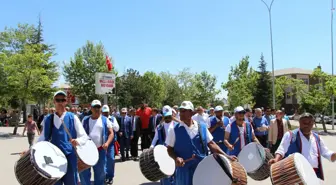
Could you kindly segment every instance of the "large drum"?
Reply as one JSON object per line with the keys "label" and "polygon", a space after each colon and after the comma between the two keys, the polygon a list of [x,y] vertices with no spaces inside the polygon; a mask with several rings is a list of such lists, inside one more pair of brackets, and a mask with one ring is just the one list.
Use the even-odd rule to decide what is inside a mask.
{"label": "large drum", "polygon": [[306,159],[304,156],[299,153],[294,153],[296,154],[292,154],[286,158],[276,163],[271,166],[271,180],[273,185],[291,185],[289,184],[298,185],[317,185],[321,183],[319,179],[316,175],[311,165]]}
{"label": "large drum", "polygon": [[68,166],[67,160],[65,156],[60,149],[55,146],[49,142],[43,141],[37,143],[31,147],[31,149],[22,156],[16,163],[14,167],[15,174],[18,181],[21,185],[53,185],[65,175],[67,171],[67,164]]}
{"label": "large drum", "polygon": [[140,161],[139,163],[141,172],[149,181],[153,181],[154,182],[164,178],[166,178],[174,174],[175,170],[175,161],[168,155],[167,148],[162,145],[158,145],[155,147],[147,150],[140,154]]}
{"label": "large drum", "polygon": [[210,155],[203,159],[198,165],[195,171],[193,178],[193,185],[247,185],[247,175],[245,170],[242,165],[237,162],[232,161],[223,155],[217,155]]}
{"label": "large drum", "polygon": [[87,141],[84,145],[76,146],[77,158],[78,158],[77,163],[78,167],[78,171],[79,173],[86,169],[90,168],[90,167],[95,165],[98,161],[99,160],[99,156],[98,151],[96,146],[92,140],[87,140]]}
{"label": "large drum", "polygon": [[267,162],[273,158],[274,158],[272,154],[266,150],[263,146],[258,143],[252,142],[245,146],[241,151],[238,156],[239,163],[244,167],[248,175],[249,176],[253,179],[257,181],[261,181],[267,179],[270,175],[270,167]]}

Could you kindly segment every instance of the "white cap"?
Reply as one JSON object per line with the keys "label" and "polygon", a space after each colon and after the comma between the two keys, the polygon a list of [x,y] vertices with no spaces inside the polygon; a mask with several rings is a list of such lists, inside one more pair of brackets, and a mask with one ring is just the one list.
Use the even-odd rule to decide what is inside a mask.
{"label": "white cap", "polygon": [[164,117],[169,116],[173,115],[172,114],[172,109],[169,105],[165,105],[162,109],[163,115]]}
{"label": "white cap", "polygon": [[67,94],[63,91],[60,90],[58,91],[54,94],[54,98],[58,95],[62,95],[67,96]]}
{"label": "white cap", "polygon": [[102,110],[102,112],[108,112],[109,113],[110,112],[109,107],[108,105],[103,105]]}
{"label": "white cap", "polygon": [[234,113],[245,112],[245,109],[241,106],[239,106],[234,109]]}
{"label": "white cap", "polygon": [[121,111],[123,113],[127,113],[127,108],[122,108]]}
{"label": "white cap", "polygon": [[98,100],[93,100],[91,104],[91,107],[97,106],[97,105],[101,106],[101,102]]}
{"label": "white cap", "polygon": [[212,107],[208,110],[214,110],[214,108]]}
{"label": "white cap", "polygon": [[216,106],[215,108],[215,112],[219,111],[223,111],[223,107],[221,106]]}
{"label": "white cap", "polygon": [[192,103],[193,102],[188,101],[184,101],[180,104],[182,105],[178,108],[181,109],[185,109],[194,111],[194,107]]}

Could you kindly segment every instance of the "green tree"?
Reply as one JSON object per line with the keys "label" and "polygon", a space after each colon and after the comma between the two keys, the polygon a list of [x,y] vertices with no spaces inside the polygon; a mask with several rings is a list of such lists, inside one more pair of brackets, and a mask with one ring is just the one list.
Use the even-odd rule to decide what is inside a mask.
{"label": "green tree", "polygon": [[196,87],[194,81],[195,83],[195,74],[191,73],[189,68],[184,68],[183,70],[179,71],[179,72],[176,77],[180,87],[182,91],[182,99],[184,100],[188,100],[192,101],[193,96],[197,91]]}
{"label": "green tree", "polygon": [[214,76],[210,74],[205,71],[204,71],[199,74],[196,74],[195,76],[194,85],[196,89],[196,93],[192,94],[192,101],[193,101],[195,105],[199,105],[205,107],[207,107],[208,104],[212,102],[216,99],[216,95],[217,95],[221,92],[214,86],[216,86],[217,80],[216,76]]}
{"label": "green tree", "polygon": [[151,106],[160,108],[164,99],[165,95],[164,97],[165,90],[163,81],[160,76],[159,77],[156,73],[148,71],[147,73],[146,71],[142,77],[142,84],[144,87],[145,94],[144,92],[145,99],[149,104]]}
{"label": "green tree", "polygon": [[91,41],[87,41],[87,43],[81,48],[76,51],[73,58],[71,58],[69,63],[64,64],[64,74],[66,81],[70,83],[71,88],[72,92],[78,96],[81,103],[88,103],[95,99],[102,99],[102,96],[95,94],[95,73],[100,72],[108,72],[106,64],[106,56],[107,54],[102,43],[95,44]]}
{"label": "green tree", "polygon": [[271,78],[270,73],[266,70],[267,64],[264,58],[263,53],[260,58],[259,64],[258,69],[259,67],[258,76],[256,90],[254,93],[255,105],[255,107],[265,107],[263,108],[269,107],[271,106],[272,94],[272,89]]}
{"label": "green tree", "polygon": [[162,72],[158,75],[161,77],[164,84],[164,88],[165,92],[164,93],[164,97],[163,104],[166,105],[171,105],[171,106],[180,104],[183,101],[182,90],[179,86],[179,84],[176,76],[168,72]]}
{"label": "green tree", "polygon": [[248,104],[252,107],[254,106],[255,102],[253,95],[256,90],[256,86],[258,77],[258,74],[251,68],[253,67],[249,67],[249,57],[247,56],[242,58],[238,65],[234,66],[236,67],[231,67],[231,68],[227,82],[222,84],[223,89],[228,91],[228,95],[229,109],[233,110],[234,108],[238,106],[242,106]]}

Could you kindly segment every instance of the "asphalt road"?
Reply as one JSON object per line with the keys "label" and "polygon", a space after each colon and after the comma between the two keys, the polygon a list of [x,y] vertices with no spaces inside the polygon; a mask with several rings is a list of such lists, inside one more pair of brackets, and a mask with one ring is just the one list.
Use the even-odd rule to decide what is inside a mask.
{"label": "asphalt road", "polygon": [[[0,127],[0,146],[2,147],[0,151],[0,174],[0,179],[1,185],[18,185],[14,172],[14,166],[15,162],[19,159],[19,153],[24,150],[28,148],[27,138],[19,136],[13,137],[5,137],[8,133],[12,132],[13,128],[4,127]],[[130,161],[124,162],[116,162],[116,170],[114,182],[114,185],[160,185],[156,182],[150,182],[142,175],[140,171],[138,162]],[[323,162],[326,180],[323,184],[332,185],[336,185],[336,164],[323,159]],[[336,140],[336,136],[321,136],[324,140],[326,144],[331,150],[336,151],[336,145],[334,144]],[[271,181],[267,179],[263,181],[255,181],[249,178],[247,183],[250,185],[270,185]],[[22,128],[19,128],[19,133],[22,133]]]}

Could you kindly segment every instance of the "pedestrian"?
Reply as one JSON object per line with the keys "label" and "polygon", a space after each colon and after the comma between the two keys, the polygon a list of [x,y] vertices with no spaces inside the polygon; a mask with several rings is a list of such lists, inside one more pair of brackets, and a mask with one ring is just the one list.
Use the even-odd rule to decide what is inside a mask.
{"label": "pedestrian", "polygon": [[29,114],[26,122],[24,128],[22,135],[23,137],[27,129],[27,135],[29,146],[30,149],[32,145],[33,145],[35,136],[35,132],[37,132],[39,136],[40,134],[40,132],[35,121],[33,121],[33,115]]}
{"label": "pedestrian", "polygon": [[144,102],[143,101],[140,105],[140,108],[136,111],[136,115],[140,117],[141,121],[141,150],[147,149],[150,147],[151,141],[150,137],[151,131],[149,128],[149,121],[152,113],[152,109]]}
{"label": "pedestrian", "polygon": [[272,154],[274,154],[280,144],[283,137],[286,132],[289,131],[288,126],[286,123],[286,121],[282,116],[282,111],[280,110],[279,109],[276,113],[276,119],[271,120],[269,128],[268,138],[269,142],[269,148]]}
{"label": "pedestrian", "polygon": [[255,135],[262,146],[266,148],[267,147],[268,135],[268,131],[269,123],[266,118],[262,115],[262,111],[260,108],[256,108],[255,111],[255,115],[256,115],[253,119],[253,128],[255,131]]}
{"label": "pedestrian", "polygon": [[131,155],[134,161],[138,161],[138,143],[141,132],[141,121],[140,117],[135,115],[135,109],[131,109],[130,113],[132,124],[133,134],[133,138],[131,142]]}
{"label": "pedestrian", "polygon": [[120,140],[120,147],[121,159],[123,162],[127,160],[125,159],[129,160],[129,156],[130,142],[133,138],[133,130],[132,125],[131,118],[126,115],[127,113],[127,108],[122,108],[121,113],[121,115],[118,120],[120,127],[120,129],[118,133]]}

